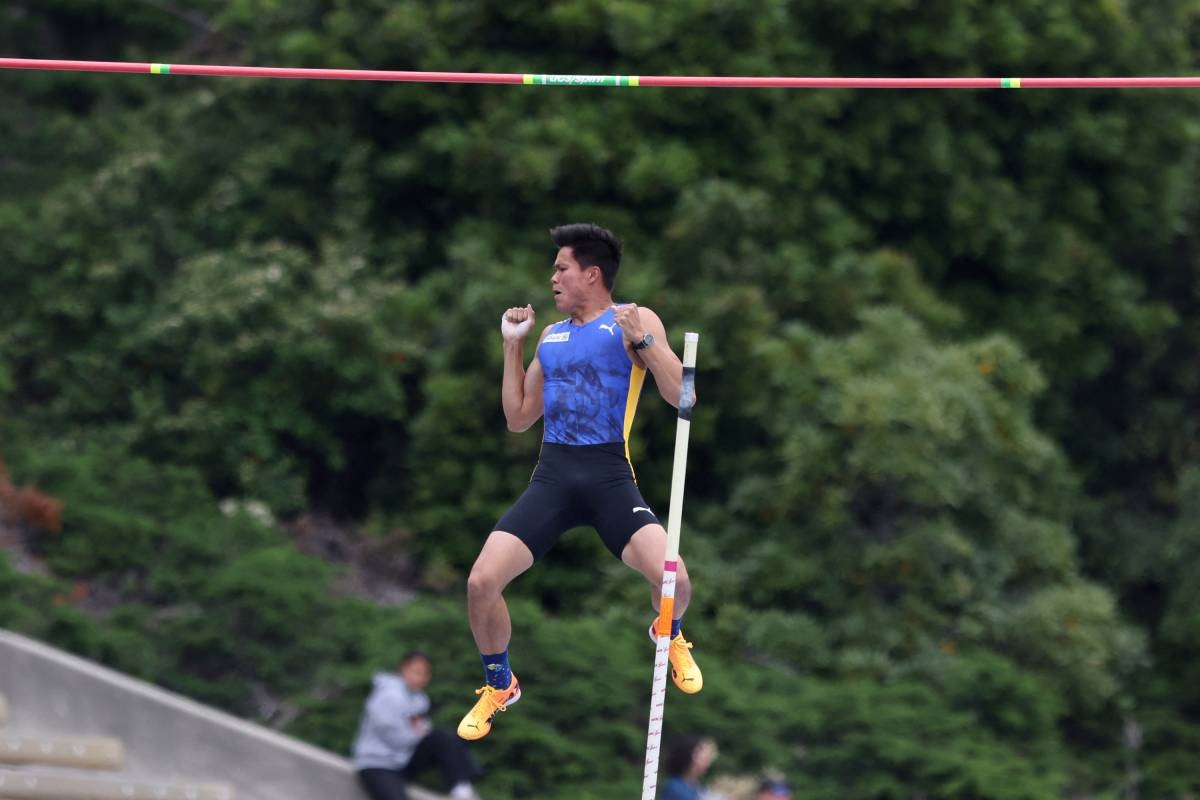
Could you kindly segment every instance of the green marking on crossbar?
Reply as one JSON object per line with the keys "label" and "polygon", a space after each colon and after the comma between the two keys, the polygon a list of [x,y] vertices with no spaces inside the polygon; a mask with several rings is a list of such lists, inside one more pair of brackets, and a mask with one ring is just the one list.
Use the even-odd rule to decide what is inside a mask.
{"label": "green marking on crossbar", "polygon": [[523,83],[527,85],[615,86],[639,86],[639,76],[575,75],[524,74]]}

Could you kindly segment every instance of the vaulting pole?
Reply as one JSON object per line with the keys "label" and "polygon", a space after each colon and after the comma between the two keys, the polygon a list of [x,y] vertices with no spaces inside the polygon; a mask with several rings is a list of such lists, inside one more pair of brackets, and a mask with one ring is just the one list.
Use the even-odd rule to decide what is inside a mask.
{"label": "vaulting pole", "polygon": [[676,577],[681,531],[681,521],[691,416],[695,401],[695,365],[699,333],[686,332],[682,362],[683,367],[670,497],[666,549],[661,590],[660,608],[656,632],[656,652],[652,683],[652,694],[648,729],[642,800],[654,800],[656,794],[669,657],[670,634],[673,617]]}

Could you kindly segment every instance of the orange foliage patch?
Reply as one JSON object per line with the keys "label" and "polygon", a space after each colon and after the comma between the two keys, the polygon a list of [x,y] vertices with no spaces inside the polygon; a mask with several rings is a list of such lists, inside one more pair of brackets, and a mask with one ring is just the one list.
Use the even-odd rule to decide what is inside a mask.
{"label": "orange foliage patch", "polygon": [[63,503],[31,486],[15,487],[11,481],[7,467],[0,460],[0,509],[14,522],[49,533],[61,533]]}

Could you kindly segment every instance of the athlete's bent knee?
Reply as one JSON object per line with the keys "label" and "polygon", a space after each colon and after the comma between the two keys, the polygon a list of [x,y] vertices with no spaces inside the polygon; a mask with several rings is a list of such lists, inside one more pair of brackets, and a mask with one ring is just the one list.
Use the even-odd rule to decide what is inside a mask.
{"label": "athlete's bent knee", "polygon": [[477,567],[470,572],[467,582],[468,597],[475,599],[486,599],[500,594],[503,589],[504,585],[495,574]]}

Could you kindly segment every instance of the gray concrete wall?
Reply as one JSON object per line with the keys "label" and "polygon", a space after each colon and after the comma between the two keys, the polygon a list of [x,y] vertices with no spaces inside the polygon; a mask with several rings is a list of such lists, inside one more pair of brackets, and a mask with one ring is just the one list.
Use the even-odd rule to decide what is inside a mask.
{"label": "gray concrete wall", "polygon": [[[155,780],[228,783],[236,787],[238,800],[366,800],[354,781],[352,767],[346,759],[211,708],[11,632],[0,630],[0,693],[8,697],[8,732],[25,735],[91,735],[116,737],[126,744],[125,774]],[[437,796],[414,787],[410,793],[414,800],[436,800]]]}

